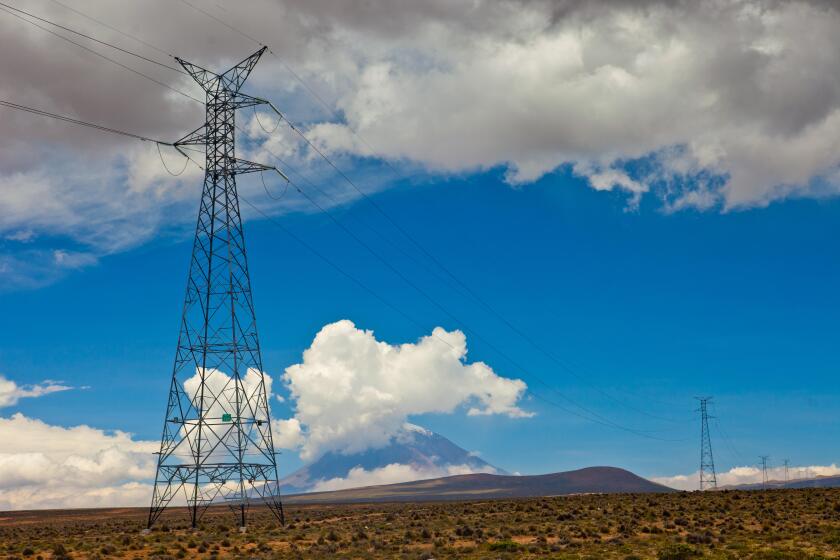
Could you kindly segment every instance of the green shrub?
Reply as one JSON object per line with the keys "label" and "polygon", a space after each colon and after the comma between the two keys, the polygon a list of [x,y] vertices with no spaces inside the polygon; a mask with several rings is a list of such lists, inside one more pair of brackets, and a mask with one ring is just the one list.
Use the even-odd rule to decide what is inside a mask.
{"label": "green shrub", "polygon": [[690,560],[703,554],[693,547],[685,544],[672,544],[660,550],[657,556],[658,560]]}
{"label": "green shrub", "polygon": [[498,541],[496,542],[490,543],[489,547],[491,551],[504,552],[514,552],[519,549],[519,545],[512,541]]}
{"label": "green shrub", "polygon": [[760,551],[752,555],[751,560],[802,560],[806,557],[801,553],[796,553],[787,551],[771,550],[764,551]]}

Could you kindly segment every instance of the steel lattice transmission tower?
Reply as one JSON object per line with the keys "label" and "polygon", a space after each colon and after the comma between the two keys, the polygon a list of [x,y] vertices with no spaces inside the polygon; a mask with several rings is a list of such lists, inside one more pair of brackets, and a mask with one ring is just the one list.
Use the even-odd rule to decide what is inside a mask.
{"label": "steel lattice transmission tower", "polygon": [[761,461],[762,481],[762,489],[766,489],[768,481],[768,461],[770,457],[766,455],[760,456],[759,457]]}
{"label": "steel lattice transmission tower", "polygon": [[697,397],[700,403],[701,423],[700,464],[700,469],[699,482],[701,491],[710,488],[717,488],[717,482],[712,450],[708,420],[710,417],[708,413],[708,404],[712,399],[712,397]]}
{"label": "steel lattice transmission tower", "polygon": [[265,503],[283,523],[283,511],[279,496],[278,471],[272,437],[268,400],[256,324],[235,175],[277,169],[235,158],[235,110],[269,102],[240,93],[241,87],[263,53],[265,47],[220,75],[180,59],[176,59],[206,92],[206,123],[174,144],[176,148],[201,146],[206,149],[205,175],[179,337],[166,414],[148,523],[150,528],[173,499],[183,491],[189,508],[193,528],[211,503],[227,502],[238,515],[241,528],[245,526],[249,503]]}

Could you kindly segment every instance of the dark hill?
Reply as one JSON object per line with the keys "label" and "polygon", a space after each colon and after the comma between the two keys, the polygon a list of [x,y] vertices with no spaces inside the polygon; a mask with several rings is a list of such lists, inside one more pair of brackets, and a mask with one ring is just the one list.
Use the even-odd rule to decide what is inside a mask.
{"label": "dark hill", "polygon": [[623,469],[611,467],[590,467],[579,470],[542,475],[518,476],[487,474],[469,474],[388,485],[374,486],[328,492],[321,492],[284,496],[286,503],[335,503],[401,501],[431,501],[533,497],[591,493],[659,493],[676,491],[665,486],[649,481]]}

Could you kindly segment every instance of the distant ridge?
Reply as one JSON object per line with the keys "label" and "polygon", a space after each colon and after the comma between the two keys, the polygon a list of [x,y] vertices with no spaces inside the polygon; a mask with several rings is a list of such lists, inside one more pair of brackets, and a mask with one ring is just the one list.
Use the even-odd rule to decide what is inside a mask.
{"label": "distant ridge", "polygon": [[[767,482],[766,488],[771,489],[791,489],[814,488],[831,488],[840,487],[840,475],[822,476],[814,478],[804,479],[797,479],[786,481],[771,480]],[[753,483],[751,484],[730,485],[718,487],[718,490],[759,490],[763,489],[762,483]]]}
{"label": "distant ridge", "polygon": [[591,493],[663,493],[677,491],[663,485],[652,482],[621,468],[601,466],[543,475],[517,476],[490,474],[468,474],[395,484],[365,487],[327,492],[316,492],[283,496],[284,502],[292,504],[325,503],[436,501],[554,496]]}

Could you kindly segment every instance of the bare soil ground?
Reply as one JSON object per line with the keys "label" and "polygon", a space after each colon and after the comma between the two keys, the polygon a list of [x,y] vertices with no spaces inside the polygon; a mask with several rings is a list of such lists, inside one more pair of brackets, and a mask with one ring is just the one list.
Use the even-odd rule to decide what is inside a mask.
{"label": "bare soil ground", "polygon": [[287,527],[280,527],[266,509],[253,509],[247,533],[239,533],[233,513],[220,507],[209,510],[197,531],[189,528],[184,509],[170,509],[149,535],[143,535],[146,511],[141,509],[73,510],[0,513],[0,559],[178,558],[280,558],[413,559],[454,558],[465,559],[548,558],[572,560],[619,559],[687,560],[696,558],[770,560],[814,560],[822,558],[840,558],[840,489],[810,489],[663,494],[589,495],[550,498],[444,503],[419,503],[292,506],[287,509]]}

